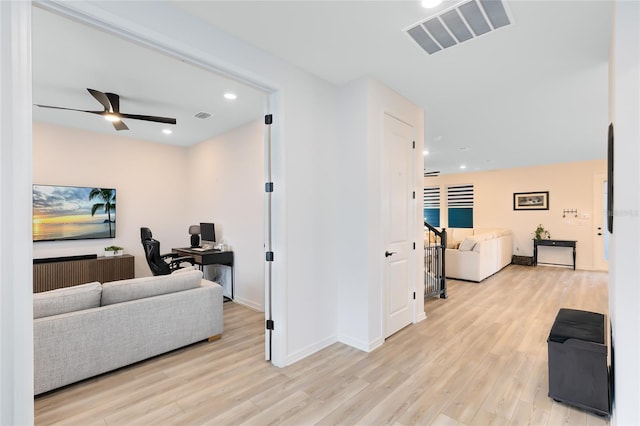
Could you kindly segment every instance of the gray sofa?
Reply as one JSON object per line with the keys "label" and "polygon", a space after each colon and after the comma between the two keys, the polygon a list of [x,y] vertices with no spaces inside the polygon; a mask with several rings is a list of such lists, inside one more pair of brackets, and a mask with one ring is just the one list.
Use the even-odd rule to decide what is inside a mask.
{"label": "gray sofa", "polygon": [[34,294],[34,394],[38,394],[100,374],[209,338],[211,340],[218,338],[223,331],[222,286],[202,279],[202,273],[196,269],[169,275],[125,280],[101,284],[97,282],[41,293]]}

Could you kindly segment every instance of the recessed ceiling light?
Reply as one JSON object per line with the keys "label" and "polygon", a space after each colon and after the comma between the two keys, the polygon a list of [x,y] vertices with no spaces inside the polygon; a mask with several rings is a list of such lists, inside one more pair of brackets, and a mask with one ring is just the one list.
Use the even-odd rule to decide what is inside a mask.
{"label": "recessed ceiling light", "polygon": [[429,155],[429,151],[425,150],[423,152],[424,157],[425,156]]}
{"label": "recessed ceiling light", "polygon": [[163,129],[162,132],[167,135],[172,134],[172,130],[168,129]]}
{"label": "recessed ceiling light", "polygon": [[437,6],[442,3],[442,0],[422,0],[421,4],[423,8],[433,8]]}
{"label": "recessed ceiling light", "polygon": [[228,92],[224,94],[224,98],[228,100],[235,100],[237,97],[237,95],[233,93],[229,92]]}
{"label": "recessed ceiling light", "polygon": [[460,169],[466,169],[466,164],[465,166],[464,164],[460,166]]}

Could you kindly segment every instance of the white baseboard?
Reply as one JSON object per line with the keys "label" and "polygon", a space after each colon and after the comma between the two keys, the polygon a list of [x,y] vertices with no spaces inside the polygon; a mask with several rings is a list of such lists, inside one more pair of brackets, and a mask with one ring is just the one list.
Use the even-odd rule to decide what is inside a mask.
{"label": "white baseboard", "polygon": [[237,297],[232,300],[236,303],[247,307],[255,311],[260,312],[264,312],[264,310],[263,306],[252,301]]}
{"label": "white baseboard", "polygon": [[325,348],[338,341],[335,335],[322,340],[307,347],[294,353],[287,356],[285,365],[290,365],[307,357]]}
{"label": "white baseboard", "polygon": [[383,338],[376,339],[371,342],[367,342],[354,338],[350,336],[340,335],[338,341],[340,342],[357,349],[366,352],[370,352],[381,346],[384,342]]}

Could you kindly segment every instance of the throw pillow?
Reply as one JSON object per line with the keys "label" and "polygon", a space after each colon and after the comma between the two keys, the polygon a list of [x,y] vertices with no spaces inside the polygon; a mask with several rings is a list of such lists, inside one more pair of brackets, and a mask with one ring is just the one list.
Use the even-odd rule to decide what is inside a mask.
{"label": "throw pillow", "polygon": [[474,247],[476,244],[476,240],[470,237],[466,237],[460,244],[459,249],[461,251],[471,251]]}
{"label": "throw pillow", "polygon": [[101,297],[102,287],[99,281],[45,292],[33,294],[33,317],[34,319],[88,309],[99,307]]}
{"label": "throw pillow", "polygon": [[461,243],[460,241],[448,240],[447,241],[447,249],[458,249]]}

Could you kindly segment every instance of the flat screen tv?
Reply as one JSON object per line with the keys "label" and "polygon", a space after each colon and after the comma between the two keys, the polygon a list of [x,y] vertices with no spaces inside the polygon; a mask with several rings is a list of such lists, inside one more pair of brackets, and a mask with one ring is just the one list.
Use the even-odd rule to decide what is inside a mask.
{"label": "flat screen tv", "polygon": [[116,190],[112,188],[101,188],[66,186],[42,185],[33,185],[33,212],[32,225],[33,241],[77,240],[115,238],[116,232]]}

